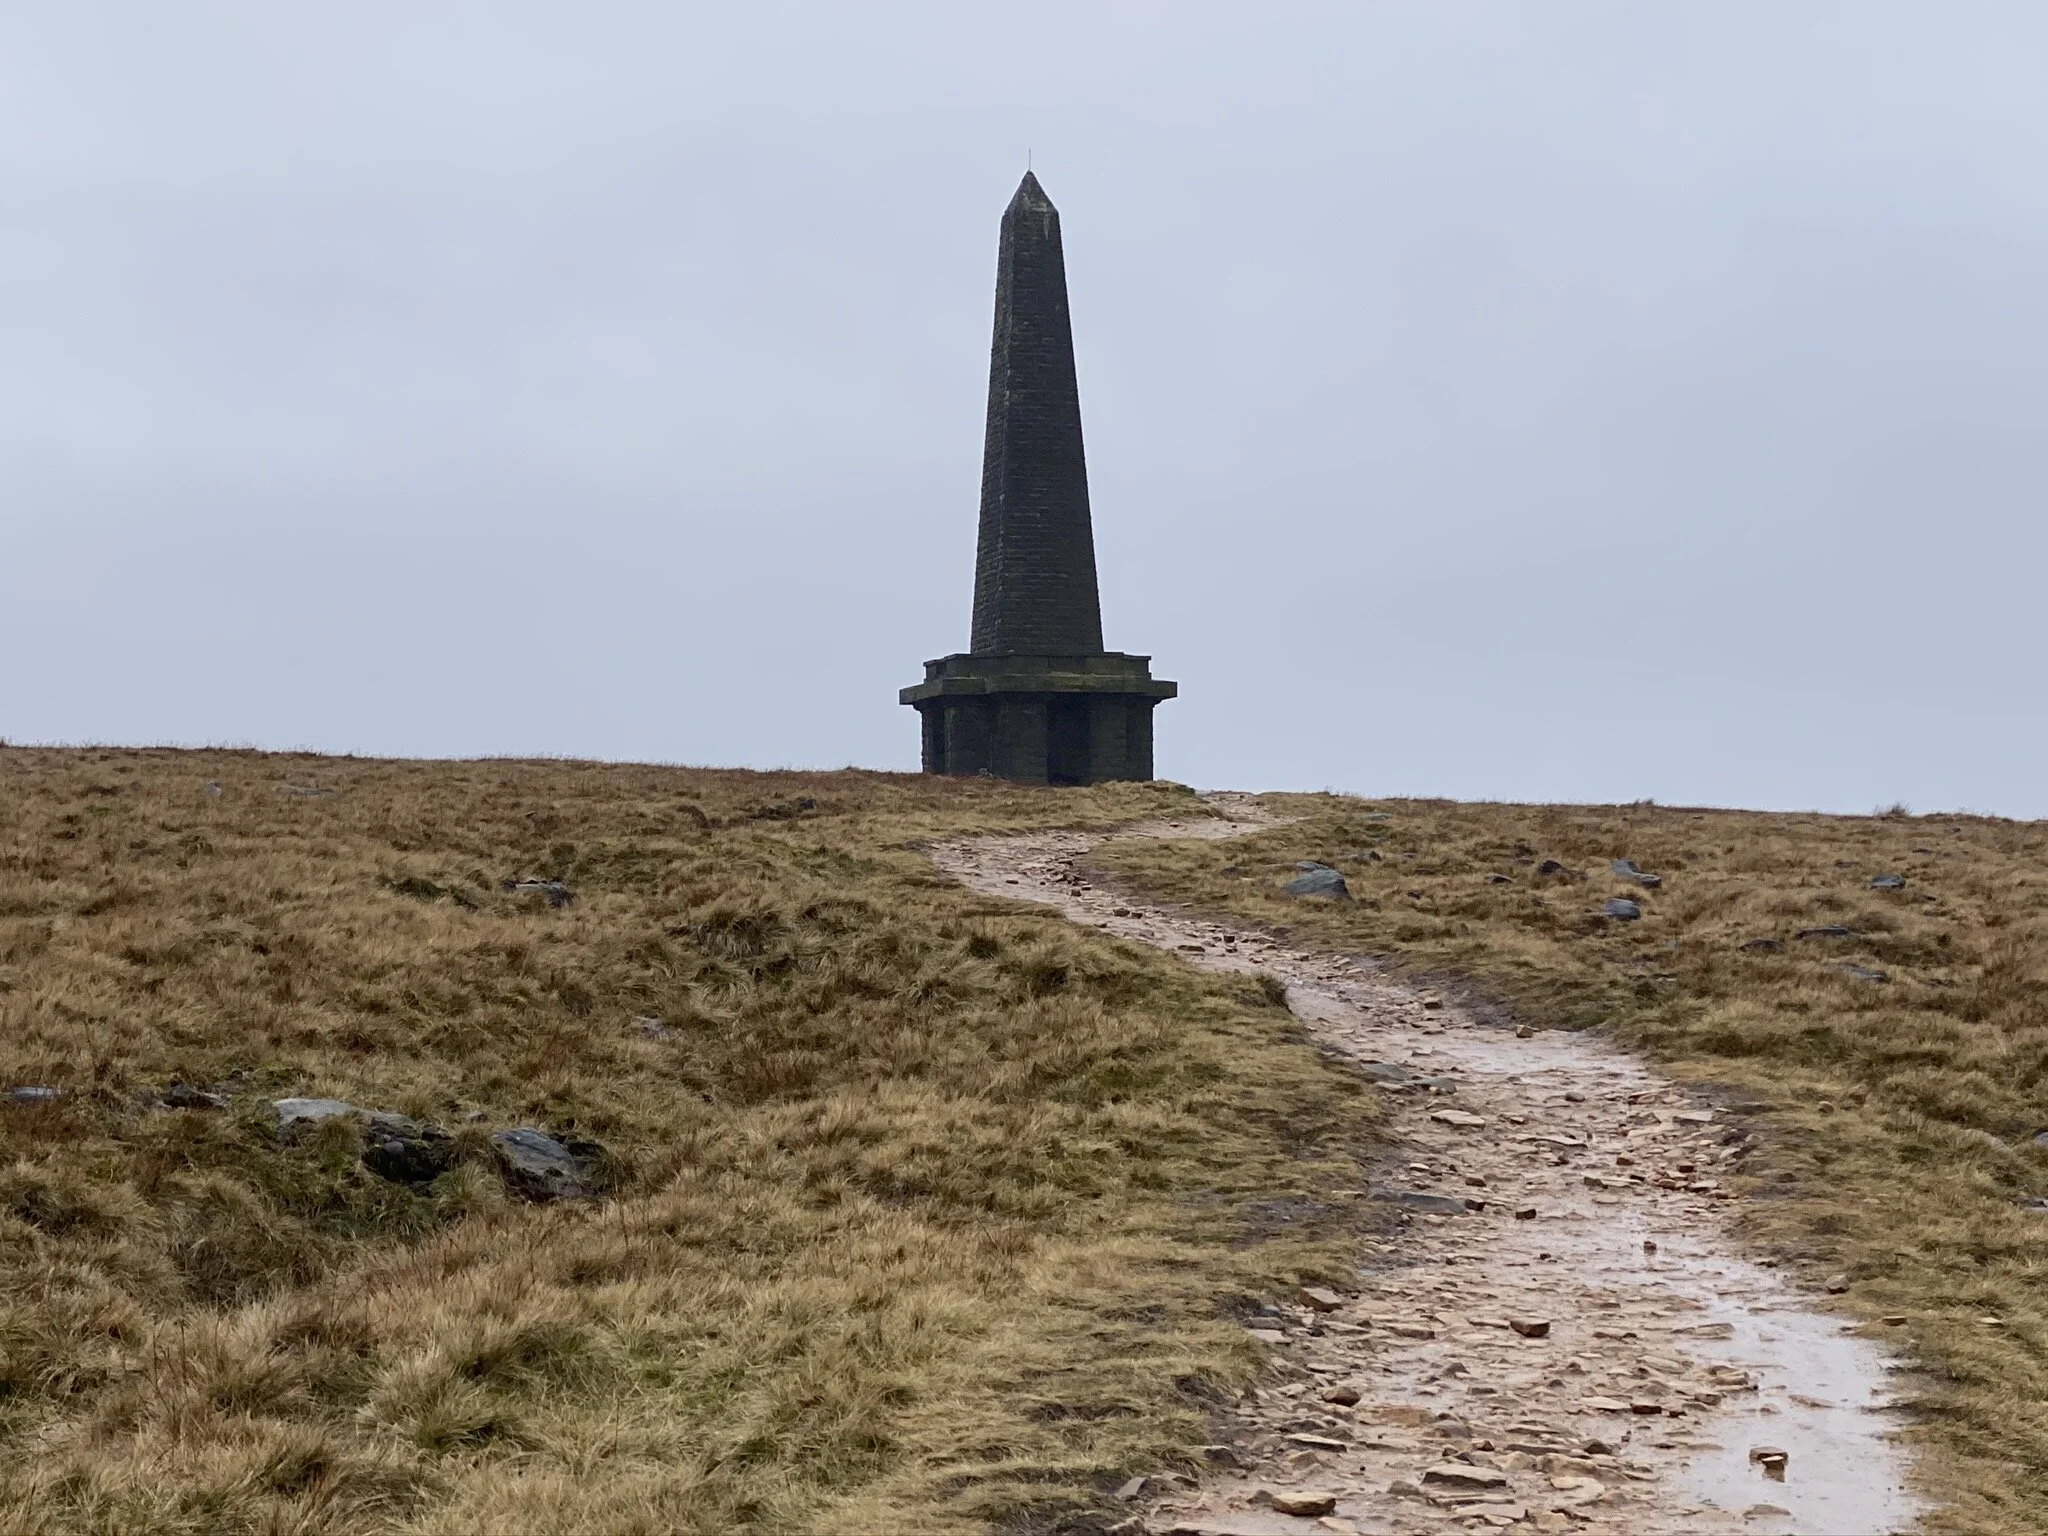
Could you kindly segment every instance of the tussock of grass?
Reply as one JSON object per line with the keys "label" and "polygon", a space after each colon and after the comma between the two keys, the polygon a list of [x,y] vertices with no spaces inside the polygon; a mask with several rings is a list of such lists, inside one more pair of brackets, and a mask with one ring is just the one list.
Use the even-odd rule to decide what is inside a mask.
{"label": "tussock of grass", "polygon": [[[1518,1018],[1561,1027],[1600,1026],[1663,1057],[1677,1073],[1724,1087],[1757,1135],[1747,1165],[1746,1215],[1759,1239],[1819,1279],[1844,1271],[1854,1280],[1846,1302],[1869,1317],[1905,1313],[1908,1326],[1880,1330],[1911,1345],[1925,1369],[1913,1387],[1932,1489],[1949,1502],[1938,1528],[1975,1534],[2048,1530],[2048,1214],[2017,1203],[2048,1194],[2048,1154],[2030,1141],[2048,1122],[2048,826],[1957,816],[1827,817],[1632,807],[1479,805],[1285,796],[1272,803],[1302,819],[1247,840],[1220,844],[1113,843],[1098,856],[1105,869],[1153,894],[1243,917],[1319,946],[1379,954],[1413,974],[1465,982],[1476,1000],[1506,1003]],[[1358,901],[1288,901],[1279,890],[1304,857],[1340,867]],[[1610,874],[1610,860],[1628,858],[1665,880],[1651,892]],[[1627,925],[1597,915],[1613,895],[1637,898],[1644,918]],[[1801,928],[1848,927],[1851,937],[1797,939]],[[1905,874],[1901,891],[1871,890],[1878,874]],[[1884,973],[1888,981],[1861,980],[1842,966]]]}
{"label": "tussock of grass", "polygon": [[[966,832],[1112,823],[1192,807],[1171,785],[1052,792],[871,774],[765,775],[552,763],[393,763],[220,753],[0,751],[0,1083],[61,1087],[56,1105],[0,1109],[0,1528],[18,1532],[728,1531],[937,1532],[1086,1526],[1111,1480],[1188,1454],[1210,1405],[1257,1367],[1228,1311],[1234,1295],[1341,1269],[1347,1221],[1274,1223],[1277,1203],[1344,1214],[1373,1110],[1365,1090],[1325,1066],[1259,987],[1204,979],[1159,955],[958,890],[916,853],[917,840]],[[344,1121],[281,1146],[264,1105],[284,1094],[331,1096],[436,1121],[456,1135],[459,1163],[422,1193],[375,1178]],[[609,1200],[540,1208],[509,1199],[488,1160],[488,1131],[526,1123],[603,1145]],[[173,1081],[224,1087],[229,1108],[166,1110],[155,1097]],[[569,906],[502,888],[520,876],[568,883]]]}

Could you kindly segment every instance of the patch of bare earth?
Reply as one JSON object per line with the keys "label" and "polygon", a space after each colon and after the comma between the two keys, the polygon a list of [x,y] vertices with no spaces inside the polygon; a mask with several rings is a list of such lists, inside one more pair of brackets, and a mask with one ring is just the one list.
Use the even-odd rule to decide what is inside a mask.
{"label": "patch of bare earth", "polygon": [[[1271,974],[1325,1047],[1351,1059],[1390,1094],[1401,1149],[1374,1192],[1394,1218],[1394,1236],[1369,1239],[1355,1290],[1288,1297],[1248,1324],[1273,1356],[1270,1380],[1235,1406],[1199,1484],[1169,1477],[1126,1490],[1141,1509],[1130,1530],[1185,1536],[1516,1529],[1630,1534],[1751,1529],[1767,1536],[1872,1536],[1911,1528],[1919,1512],[1887,1402],[1888,1358],[1778,1274],[1743,1257],[1727,1222],[1732,1195],[1720,1176],[1741,1131],[1636,1058],[1587,1035],[1515,1032],[1380,974],[1367,962],[1288,948],[1264,936],[1136,901],[1092,882],[1083,864],[1093,834],[1043,833],[956,843],[934,850],[938,864],[975,890],[1053,905],[1072,920],[1180,953],[1198,967]],[[1213,797],[1225,819],[1156,824],[1126,836],[1228,837],[1262,824],[1249,798]]]}

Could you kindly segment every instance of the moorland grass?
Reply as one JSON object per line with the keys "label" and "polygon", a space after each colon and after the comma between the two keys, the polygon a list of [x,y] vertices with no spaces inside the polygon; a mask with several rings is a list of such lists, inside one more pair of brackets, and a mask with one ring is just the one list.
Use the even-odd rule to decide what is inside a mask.
{"label": "moorland grass", "polygon": [[[219,752],[0,749],[0,1084],[57,1087],[55,1104],[0,1106],[0,1529],[12,1532],[883,1532],[1099,1529],[1114,1480],[1188,1457],[1212,1405],[1258,1369],[1232,1300],[1346,1268],[1349,1207],[1375,1114],[1371,1093],[1320,1059],[1266,988],[1202,977],[1168,958],[951,885],[916,850],[932,837],[1199,812],[1187,791],[1163,784],[1053,791],[865,773],[761,774],[552,762],[392,762]],[[423,1192],[370,1174],[352,1123],[281,1145],[268,1103],[282,1094],[331,1096],[433,1120],[455,1134],[461,1161]],[[487,1134],[521,1124],[602,1144],[605,1200],[543,1207],[511,1199],[492,1167]],[[512,877],[561,878],[576,895],[566,908],[501,888]],[[219,1089],[226,1109],[164,1107],[174,1081]]]}
{"label": "moorland grass", "polygon": [[[1274,795],[1267,803],[1295,820],[1229,843],[1110,843],[1095,855],[1101,869],[1150,895],[1249,921],[1313,946],[1371,954],[1412,976],[1464,987],[1477,1006],[1504,1005],[1519,1020],[1556,1027],[1600,1027],[1662,1059],[1674,1073],[1720,1091],[1753,1134],[1743,1168],[1743,1219],[1759,1243],[1818,1283],[1846,1274],[1844,1304],[1908,1350],[1919,1369],[1906,1385],[1929,1489],[1944,1502],[1932,1528],[1978,1535],[2048,1531],[2048,1211],[2023,1203],[2048,1194],[2048,1152],[2032,1140],[2048,1123],[2048,825],[1966,816],[1768,814],[1636,806],[1543,806]],[[1290,901],[1281,890],[1300,858],[1331,863],[1346,873],[1355,902]],[[1612,896],[1636,899],[1643,917],[1624,923],[1600,915]],[[1651,891],[1609,870],[1621,858],[1663,878]],[[1905,876],[1902,889],[1873,889],[1881,875]]]}

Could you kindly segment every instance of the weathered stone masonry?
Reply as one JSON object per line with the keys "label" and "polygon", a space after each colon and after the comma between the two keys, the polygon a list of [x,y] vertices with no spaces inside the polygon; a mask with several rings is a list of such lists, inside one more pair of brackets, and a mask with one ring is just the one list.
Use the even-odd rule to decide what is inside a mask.
{"label": "weathered stone masonry", "polygon": [[1076,375],[1058,213],[1028,172],[1002,218],[970,651],[927,662],[925,682],[902,691],[900,700],[921,713],[924,771],[1067,784],[1153,777],[1151,709],[1177,693],[1177,684],[1151,678],[1148,657],[1104,652]]}

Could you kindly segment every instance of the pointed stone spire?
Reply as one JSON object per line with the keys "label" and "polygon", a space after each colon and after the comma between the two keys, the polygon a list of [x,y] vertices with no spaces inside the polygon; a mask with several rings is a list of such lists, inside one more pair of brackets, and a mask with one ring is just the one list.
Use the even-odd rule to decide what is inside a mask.
{"label": "pointed stone spire", "polygon": [[1104,652],[1079,406],[1058,214],[1033,175],[1027,173],[1002,219],[978,543],[971,651],[926,661],[926,678],[898,695],[921,715],[923,768],[933,774],[993,776],[1033,784],[1073,785],[1153,777],[1153,712],[1159,702],[1177,696],[1177,684],[1150,676],[1149,656]]}
{"label": "pointed stone spire", "polygon": [[1103,640],[1073,346],[1058,213],[1033,174],[1027,172],[1002,218],[996,293],[971,644],[972,654],[1087,655],[1102,652]]}

